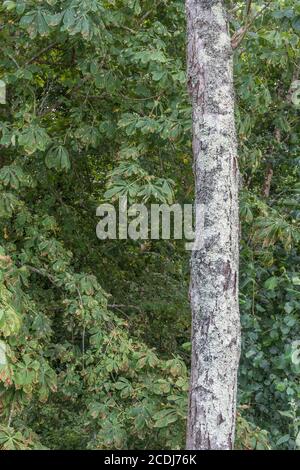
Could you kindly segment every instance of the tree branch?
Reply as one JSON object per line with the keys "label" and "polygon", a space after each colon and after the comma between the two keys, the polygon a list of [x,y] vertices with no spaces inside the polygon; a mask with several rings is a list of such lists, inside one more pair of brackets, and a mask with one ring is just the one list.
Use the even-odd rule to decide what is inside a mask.
{"label": "tree branch", "polygon": [[247,0],[247,3],[246,16],[249,16],[251,11],[252,1],[253,0]]}
{"label": "tree branch", "polygon": [[[258,11],[250,21],[247,21],[245,25],[237,31],[236,32],[233,36],[231,41],[232,49],[235,50],[240,44],[248,31],[257,18],[261,16],[262,14],[268,7],[272,2],[272,0],[270,0]],[[252,1],[249,0],[250,6],[250,10]],[[248,3],[248,7],[249,9],[249,5]],[[248,18],[249,14],[247,14]]]}
{"label": "tree branch", "polygon": [[25,66],[31,64],[33,62],[42,55],[50,50],[55,47],[58,43],[56,40],[55,42],[51,43],[47,46],[41,50],[39,52],[26,62]]}
{"label": "tree branch", "polygon": [[45,271],[43,269],[43,271],[34,267],[29,265],[25,265],[25,267],[29,269],[31,271],[42,276],[47,278],[51,283],[58,287],[59,287],[55,279],[49,274]]}

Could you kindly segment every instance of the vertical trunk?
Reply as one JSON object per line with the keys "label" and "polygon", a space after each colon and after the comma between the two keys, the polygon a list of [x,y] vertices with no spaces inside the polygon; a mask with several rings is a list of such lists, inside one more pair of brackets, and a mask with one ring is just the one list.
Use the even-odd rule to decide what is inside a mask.
{"label": "vertical trunk", "polygon": [[238,300],[239,227],[238,204],[238,171],[236,138],[234,116],[234,100],[231,44],[223,1],[193,0],[186,0],[188,39],[188,84],[193,106],[193,143],[196,198],[196,207],[200,207],[204,222],[197,225],[202,227],[201,240],[201,247],[193,252],[191,262],[191,280],[190,293],[192,313],[192,364],[187,439],[187,449],[233,449],[235,429],[237,375],[240,351],[240,326]]}

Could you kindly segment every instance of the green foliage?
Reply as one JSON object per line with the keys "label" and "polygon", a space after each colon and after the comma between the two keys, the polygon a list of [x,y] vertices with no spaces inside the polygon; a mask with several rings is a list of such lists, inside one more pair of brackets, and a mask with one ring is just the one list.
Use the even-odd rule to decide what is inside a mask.
{"label": "green foliage", "polygon": [[0,446],[2,450],[42,450],[47,449],[37,441],[37,436],[29,430],[26,430],[24,434],[10,427],[0,426]]}
{"label": "green foliage", "polygon": [[57,170],[64,170],[68,171],[69,170],[71,166],[68,152],[63,146],[60,146],[56,147],[52,147],[48,152],[45,161],[46,165],[49,169],[53,168]]}
{"label": "green foliage", "polygon": [[[184,447],[190,349],[190,317],[188,299],[188,256],[181,241],[98,241],[95,234],[95,212],[100,200],[114,201],[123,194],[133,201],[192,203],[193,191],[190,106],[185,85],[185,22],[183,1],[93,0],[4,1],[0,7],[2,56],[0,60],[0,326],[0,448],[5,449],[87,449],[152,448],[178,449]],[[240,299],[243,330],[243,347],[239,381],[239,413],[237,425],[237,449],[296,448],[299,444],[299,278],[299,82],[297,74],[299,60],[300,2],[286,0],[273,2],[262,14],[257,16],[235,56],[236,112],[242,178],[241,205],[242,230]],[[232,34],[244,25],[244,2],[227,2],[235,5],[231,17]],[[272,174],[269,191],[264,188],[271,168]],[[252,2],[254,12],[258,11],[262,2]]]}

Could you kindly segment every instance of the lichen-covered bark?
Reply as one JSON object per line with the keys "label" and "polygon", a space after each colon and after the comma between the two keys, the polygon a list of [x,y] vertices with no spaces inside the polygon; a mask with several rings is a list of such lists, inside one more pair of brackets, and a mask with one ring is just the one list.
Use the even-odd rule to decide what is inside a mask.
{"label": "lichen-covered bark", "polygon": [[240,326],[238,302],[239,223],[238,212],[238,174],[237,151],[234,115],[234,98],[232,64],[232,51],[223,1],[186,0],[188,39],[188,84],[193,106],[193,144],[196,193],[196,204],[205,209],[200,211],[205,223],[197,224],[203,228],[201,248],[193,252],[191,262],[191,278],[190,293],[192,313],[192,359],[187,441],[187,449],[233,449],[235,429],[237,374],[240,351]]}

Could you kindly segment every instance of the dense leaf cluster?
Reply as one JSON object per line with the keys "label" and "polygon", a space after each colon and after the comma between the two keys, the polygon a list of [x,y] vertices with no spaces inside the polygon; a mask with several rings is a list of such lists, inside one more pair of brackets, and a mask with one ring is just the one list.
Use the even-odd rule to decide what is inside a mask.
{"label": "dense leaf cluster", "polygon": [[[19,0],[2,2],[0,11],[2,55],[0,61],[0,370],[0,449],[66,448],[70,449],[184,448],[189,362],[189,353],[188,254],[179,241],[99,241],[96,237],[96,208],[101,201],[113,202],[126,194],[131,202],[193,202],[193,191],[190,107],[185,85],[185,20],[182,0]],[[299,364],[298,355],[300,295],[299,260],[299,65],[300,1],[276,1],[259,15],[263,2],[253,2],[253,21],[235,56],[235,71],[241,180],[241,308],[243,331],[243,351],[240,372],[237,448],[293,448],[299,445]],[[227,2],[233,34],[248,22],[243,2]]]}

